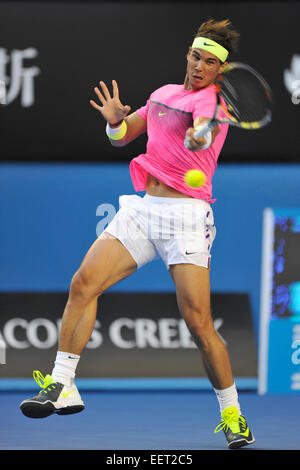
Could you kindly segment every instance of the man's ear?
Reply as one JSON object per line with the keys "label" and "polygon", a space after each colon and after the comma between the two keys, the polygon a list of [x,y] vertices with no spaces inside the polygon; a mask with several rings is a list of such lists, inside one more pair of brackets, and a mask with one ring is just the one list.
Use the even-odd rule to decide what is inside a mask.
{"label": "man's ear", "polygon": [[192,47],[189,47],[188,51],[186,55],[186,59],[188,60],[192,50]]}
{"label": "man's ear", "polygon": [[220,65],[219,72],[221,74],[228,64],[228,62],[226,61]]}

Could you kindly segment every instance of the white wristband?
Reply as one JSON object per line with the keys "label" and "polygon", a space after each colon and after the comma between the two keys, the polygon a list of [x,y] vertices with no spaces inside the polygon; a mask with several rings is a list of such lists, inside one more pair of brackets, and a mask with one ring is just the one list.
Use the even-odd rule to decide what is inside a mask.
{"label": "white wristband", "polygon": [[107,121],[106,130],[107,135],[108,135],[112,136],[116,134],[121,130],[122,124],[121,122],[120,126],[114,128],[110,127],[109,123]]}
{"label": "white wristband", "polygon": [[200,149],[203,150],[207,149],[211,146],[212,140],[212,134],[210,130],[204,137],[206,141],[206,144]]}
{"label": "white wristband", "polygon": [[[204,135],[203,136],[204,139],[205,137],[206,143],[201,149],[202,150],[208,149],[211,145],[212,141],[212,134],[210,130]],[[200,131],[206,127],[207,127],[207,123],[200,125],[195,128],[195,134],[197,134],[197,131]],[[197,135],[196,136],[197,138]]]}
{"label": "white wristband", "polygon": [[121,125],[116,128],[111,128],[109,124],[107,123],[106,129],[106,133],[110,140],[121,140],[125,135],[127,131],[127,125],[125,121],[123,120],[121,124]]}

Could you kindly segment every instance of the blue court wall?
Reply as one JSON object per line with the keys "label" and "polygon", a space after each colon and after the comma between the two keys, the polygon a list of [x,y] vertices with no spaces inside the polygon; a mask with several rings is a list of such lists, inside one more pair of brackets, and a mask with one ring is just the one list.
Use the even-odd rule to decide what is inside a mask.
{"label": "blue court wall", "polygon": [[[128,164],[19,164],[0,164],[0,292],[52,292],[68,290],[71,279],[87,250],[101,229],[118,208],[118,196],[122,194],[133,194],[134,190],[129,175]],[[217,234],[212,251],[211,285],[214,292],[249,292],[255,328],[258,336],[261,268],[262,216],[265,207],[300,208],[300,165],[219,164],[213,180],[214,196],[217,200],[213,205]],[[174,286],[162,262],[156,260],[111,288],[110,291],[174,291]]]}

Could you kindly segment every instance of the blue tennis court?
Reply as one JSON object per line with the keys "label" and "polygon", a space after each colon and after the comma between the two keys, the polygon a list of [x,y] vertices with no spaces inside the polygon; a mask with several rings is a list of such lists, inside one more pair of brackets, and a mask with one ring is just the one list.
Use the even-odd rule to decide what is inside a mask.
{"label": "blue tennis court", "polygon": [[[76,415],[62,416],[53,415],[45,419],[31,419],[24,417],[19,408],[19,404],[24,398],[32,396],[32,392],[1,392],[1,414],[0,449],[15,450],[68,450],[135,449],[146,450],[150,449],[179,450],[227,450],[227,445],[223,432],[214,435],[214,429],[219,423],[219,411],[214,393],[206,391],[157,391],[86,391],[81,393],[86,406],[84,411]],[[241,408],[244,413],[256,439],[254,444],[244,449],[267,450],[300,450],[300,401],[297,395],[267,395],[261,396],[254,391],[240,393]]]}

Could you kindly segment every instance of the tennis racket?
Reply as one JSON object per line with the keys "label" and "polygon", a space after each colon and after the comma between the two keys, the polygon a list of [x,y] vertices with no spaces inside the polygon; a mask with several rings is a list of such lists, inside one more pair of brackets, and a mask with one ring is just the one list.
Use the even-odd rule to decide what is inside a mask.
{"label": "tennis racket", "polygon": [[[270,87],[261,75],[251,67],[242,63],[232,62],[227,65],[215,82],[217,93],[216,107],[213,118],[204,126],[192,135],[196,138],[201,138],[209,131],[213,129],[218,123],[223,124],[227,124],[249,130],[259,129],[271,122],[272,116],[272,93]],[[187,148],[190,141],[190,137],[186,137],[184,143]],[[221,109],[226,117],[219,117]],[[225,100],[226,108],[221,100],[221,97]]]}

